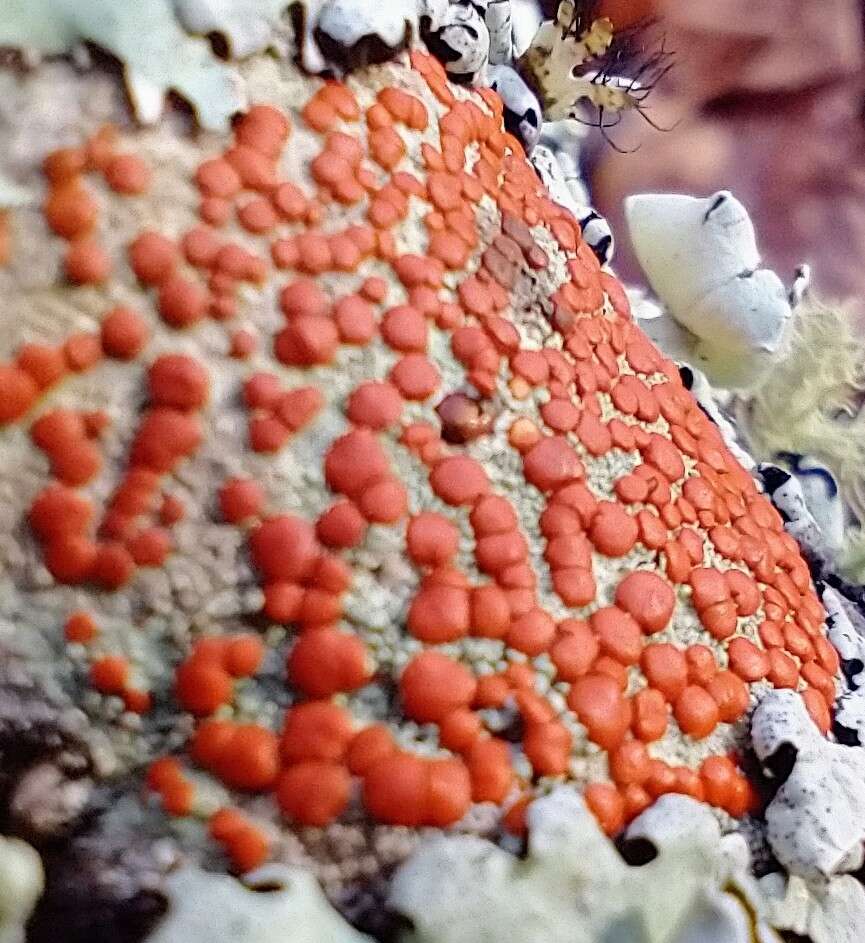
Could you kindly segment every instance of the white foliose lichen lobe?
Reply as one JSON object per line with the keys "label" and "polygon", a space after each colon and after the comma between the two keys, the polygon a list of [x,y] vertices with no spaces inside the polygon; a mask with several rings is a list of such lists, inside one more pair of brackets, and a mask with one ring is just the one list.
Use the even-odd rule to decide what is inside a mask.
{"label": "white foliose lichen lobe", "polygon": [[526,943],[593,943],[612,934],[653,943],[684,941],[748,943],[758,931],[760,940],[777,940],[761,917],[753,883],[746,876],[748,854],[736,835],[722,838],[716,820],[704,805],[684,796],[665,796],[630,825],[623,838],[625,850],[639,841],[650,854],[631,867],[602,833],[577,792],[562,787],[534,803],[529,811],[529,837],[526,857],[519,859],[474,836],[434,838],[425,843],[394,875],[388,905],[409,918],[414,928],[406,937],[412,943],[493,943],[511,936]]}
{"label": "white foliose lichen lobe", "polygon": [[[249,95],[241,74],[233,65],[218,58],[206,36],[216,33],[224,38],[234,59],[241,59],[272,48],[286,57],[296,53],[306,70],[317,74],[330,68],[318,40],[323,38],[346,55],[363,40],[378,40],[377,62],[403,49],[418,31],[420,17],[436,25],[447,0],[385,0],[373,4],[363,0],[182,0],[144,0],[119,6],[112,0],[9,0],[0,11],[0,47],[20,49],[28,56],[55,56],[72,52],[80,53],[86,43],[94,44],[121,61],[129,96],[139,121],[151,125],[162,116],[166,96],[173,90],[190,103],[202,127],[212,130],[226,130],[231,117],[246,107]],[[304,23],[302,33],[295,39],[289,21],[296,10]]]}
{"label": "white foliose lichen lobe", "polygon": [[827,611],[827,635],[840,655],[843,680],[843,689],[836,703],[834,727],[837,736],[843,743],[860,746],[865,743],[865,638],[857,628],[848,611],[848,605],[837,591],[827,587],[823,595],[823,601]]}
{"label": "white foliose lichen lobe", "polygon": [[666,336],[667,343],[680,345],[684,359],[693,360],[720,386],[737,388],[756,385],[782,351],[791,326],[791,308],[784,285],[774,272],[761,266],[754,227],[744,206],[727,190],[702,198],[671,194],[642,194],[627,198],[625,208],[629,231],[638,258],[655,293],[665,305],[673,322],[684,334],[676,338],[672,329]]}
{"label": "white foliose lichen lobe", "polygon": [[865,800],[865,755],[861,749],[843,746],[820,737],[809,718],[800,699],[791,691],[775,690],[767,693],[754,712],[751,729],[753,748],[759,760],[771,766],[772,759],[784,750],[792,768],[765,812],[768,841],[776,857],[792,874],[814,879],[825,878],[844,870],[855,870],[862,864],[860,851],[865,835],[865,823],[861,814]]}
{"label": "white foliose lichen lobe", "polygon": [[865,919],[865,889],[858,879],[850,875],[841,875],[825,880],[807,882],[801,877],[794,875],[788,877],[780,873],[772,873],[759,880],[759,890],[765,902],[766,909],[773,926],[806,937],[814,943],[857,943],[861,938],[861,928]]}
{"label": "white foliose lichen lobe", "polygon": [[22,943],[25,939],[25,926],[34,906],[44,887],[44,874],[39,854],[28,844],[18,839],[0,836],[0,943]]}
{"label": "white foliose lichen lobe", "polygon": [[151,124],[161,116],[165,94],[174,89],[192,104],[202,125],[208,128],[225,128],[231,116],[245,105],[246,99],[236,72],[228,65],[215,58],[207,40],[188,35],[179,24],[172,0],[157,0],[125,5],[121,13],[113,0],[88,0],[82,3],[71,0],[11,0],[0,13],[0,46],[9,46],[51,56],[67,53],[87,42],[94,43],[117,57],[123,65],[127,88],[141,120]]}
{"label": "white foliose lichen lobe", "polygon": [[189,866],[179,869],[165,880],[164,890],[169,899],[169,909],[165,919],[147,939],[147,943],[175,943],[180,940],[195,941],[207,939],[216,943],[363,943],[371,938],[351,928],[330,906],[310,872],[302,868],[268,865],[245,876],[242,883],[228,876],[211,873]]}

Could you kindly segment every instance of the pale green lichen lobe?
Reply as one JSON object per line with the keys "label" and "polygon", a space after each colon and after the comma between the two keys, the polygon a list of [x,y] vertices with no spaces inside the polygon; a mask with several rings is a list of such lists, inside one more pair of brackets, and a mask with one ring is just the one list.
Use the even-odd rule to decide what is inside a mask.
{"label": "pale green lichen lobe", "polygon": [[43,55],[59,55],[73,51],[83,43],[93,43],[113,55],[123,63],[125,79],[138,119],[150,124],[160,117],[165,96],[173,90],[190,102],[202,127],[212,130],[226,130],[230,117],[245,106],[245,96],[241,82],[235,70],[216,59],[207,40],[188,35],[180,26],[171,0],[139,0],[135,3],[119,4],[111,0],[7,0],[0,11],[0,45]]}

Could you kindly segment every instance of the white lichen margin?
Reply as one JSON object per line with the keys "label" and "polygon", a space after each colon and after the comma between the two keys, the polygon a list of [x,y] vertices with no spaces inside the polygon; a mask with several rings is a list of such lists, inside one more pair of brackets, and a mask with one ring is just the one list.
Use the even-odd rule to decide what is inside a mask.
{"label": "white lichen margin", "polygon": [[168,877],[163,888],[169,899],[168,912],[152,934],[147,937],[146,943],[200,943],[326,943],[372,943],[369,937],[351,928],[328,902],[313,876],[307,870],[279,865],[268,865],[244,876],[242,881],[223,874],[208,873],[192,866],[179,869]]}
{"label": "white lichen margin", "polygon": [[842,660],[844,690],[836,702],[835,723],[855,737],[861,744],[865,744],[865,639],[856,629],[846,611],[840,595],[834,589],[828,588],[823,592],[822,599],[827,615],[827,635]]}
{"label": "white lichen margin", "polygon": [[827,635],[843,662],[852,664],[858,662],[861,667],[847,679],[849,684],[857,688],[865,686],[865,639],[856,629],[846,610],[840,593],[828,586],[822,593],[822,600],[827,616]]}
{"label": "white lichen margin", "polygon": [[91,42],[114,54],[123,65],[125,81],[138,118],[145,123],[155,122],[161,115],[165,96],[173,89],[192,105],[202,126],[209,129],[224,129],[231,117],[245,105],[242,83],[233,69],[215,58],[207,41],[189,36],[179,25],[172,0],[144,0],[120,5],[114,0],[5,0],[0,6],[0,45],[22,49],[31,54],[58,55],[75,51],[82,43]]}
{"label": "white lichen margin", "polygon": [[778,861],[792,874],[814,880],[824,879],[839,873],[856,870],[862,863],[862,847],[865,840],[865,749],[833,743],[822,737],[811,719],[799,694],[790,690],[771,690],[755,709],[751,728],[752,746],[759,760],[768,765],[781,748],[796,751],[792,769],[766,810],[767,840]]}
{"label": "white lichen margin", "polygon": [[0,943],[23,943],[25,936],[25,926],[44,888],[44,876],[40,856],[30,845],[17,839],[0,836]]}
{"label": "white lichen margin", "polygon": [[[678,194],[639,194],[625,200],[625,213],[630,237],[638,260],[652,288],[670,316],[672,323],[655,323],[653,337],[671,357],[697,363],[714,385],[740,389],[756,386],[782,352],[792,322],[788,292],[775,272],[761,267],[753,224],[744,206],[727,190],[702,199]],[[666,336],[657,336],[657,329],[666,329]]]}
{"label": "white lichen margin", "polygon": [[315,40],[316,30],[348,49],[367,36],[378,36],[388,49],[400,50],[408,37],[417,36],[421,17],[435,28],[447,7],[447,0],[218,0],[137,0],[123,4],[115,0],[4,0],[0,5],[0,45],[22,50],[29,61],[39,56],[75,53],[91,42],[115,56],[123,65],[125,82],[137,119],[146,125],[160,120],[167,94],[174,90],[192,106],[201,126],[209,130],[226,130],[232,116],[247,106],[244,84],[237,69],[216,57],[205,35],[214,33],[224,36],[232,56],[239,59],[273,47],[285,55],[292,51],[286,37],[289,10],[300,7],[304,34],[297,38],[301,62],[307,71],[318,74],[329,67]]}
{"label": "white lichen margin", "polygon": [[797,876],[787,877],[780,873],[771,873],[758,882],[772,926],[806,937],[814,943],[861,943],[865,918],[865,889],[860,881],[849,875],[843,875],[824,882],[810,883]]}
{"label": "white lichen margin", "polygon": [[497,943],[508,939],[528,943],[595,943],[600,940],[629,940],[647,943],[752,943],[755,918],[761,942],[777,939],[756,914],[760,908],[750,897],[751,884],[745,875],[749,855],[739,835],[722,838],[716,820],[706,806],[682,795],[666,795],[628,827],[624,841],[646,840],[657,853],[652,861],[631,867],[599,828],[580,795],[565,786],[534,802],[528,811],[528,855],[522,860],[475,836],[441,836],[429,839],[395,872],[387,905],[410,920],[414,928],[404,938],[411,943]]}

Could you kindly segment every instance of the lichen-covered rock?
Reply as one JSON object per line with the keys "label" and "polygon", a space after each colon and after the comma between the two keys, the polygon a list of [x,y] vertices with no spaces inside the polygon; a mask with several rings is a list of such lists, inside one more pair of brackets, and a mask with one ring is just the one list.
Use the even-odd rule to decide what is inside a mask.
{"label": "lichen-covered rock", "polygon": [[841,666],[848,690],[861,688],[865,682],[865,640],[861,628],[857,629],[848,610],[849,603],[834,589],[827,587],[823,593],[822,599],[826,609],[827,621],[827,636],[838,652],[841,660]]}
{"label": "lichen-covered rock", "polygon": [[[225,129],[230,118],[245,106],[247,99],[241,76],[232,66],[217,59],[204,36],[215,33],[227,39],[231,53],[240,59],[278,45],[296,51],[305,68],[316,73],[327,70],[329,62],[343,67],[388,59],[418,34],[421,18],[436,27],[448,0],[382,0],[374,5],[362,0],[176,0],[140,0],[117,15],[115,0],[9,0],[0,11],[0,47],[15,47],[31,55],[55,55],[80,50],[89,42],[122,61],[128,92],[139,120],[149,124],[160,119],[167,93],[176,91],[192,105],[201,124],[208,129]],[[297,11],[303,25],[295,43],[287,21],[289,11]]]}
{"label": "lichen-covered rock", "polygon": [[205,40],[187,35],[178,23],[171,0],[149,0],[130,6],[123,16],[116,16],[114,0],[10,0],[0,12],[0,46],[9,46],[47,55],[67,53],[87,42],[95,43],[116,56],[123,64],[129,94],[142,121],[156,121],[161,114],[165,95],[171,90],[177,91],[191,103],[204,127],[225,127],[229,118],[246,103],[237,76],[231,68],[215,58]]}
{"label": "lichen-covered rock", "polygon": [[[286,60],[256,55],[233,65],[254,105],[225,133],[192,132],[176,111],[146,130],[137,129],[111,76],[55,61],[28,72],[0,70],[0,116],[7,128],[0,168],[38,195],[38,202],[9,211],[10,259],[0,271],[0,499],[0,638],[13,638],[29,673],[83,713],[85,743],[108,740],[116,777],[96,769],[86,830],[74,833],[34,920],[42,939],[104,870],[111,877],[81,909],[83,937],[119,899],[140,902],[136,929],[161,915],[157,889],[136,886],[141,870],[158,886],[163,858],[245,873],[268,860],[307,867],[342,910],[364,927],[366,910],[386,897],[389,875],[425,837],[446,830],[504,843],[526,833],[525,807],[557,785],[579,791],[604,832],[617,836],[660,797],[682,793],[711,806],[726,829],[757,807],[757,794],[740,760],[749,738],[748,714],[768,688],[786,688],[816,740],[828,731],[839,665],[807,567],[779,516],[683,385],[679,373],[631,321],[623,288],[600,265],[572,213],[551,199],[504,122],[499,96],[451,84],[441,63],[417,49],[340,81],[311,77]],[[126,857],[111,844],[121,817],[134,838]],[[37,795],[49,775],[40,771],[28,784]]]}

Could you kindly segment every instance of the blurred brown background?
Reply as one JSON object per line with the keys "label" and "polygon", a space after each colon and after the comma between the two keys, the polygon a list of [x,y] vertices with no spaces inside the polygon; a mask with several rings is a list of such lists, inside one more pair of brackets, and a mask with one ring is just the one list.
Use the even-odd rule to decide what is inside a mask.
{"label": "blurred brown background", "polygon": [[[785,281],[798,263],[805,260],[813,264],[816,284],[823,294],[841,298],[856,296],[865,310],[865,31],[863,27],[863,0],[605,0],[609,11],[652,8],[659,21],[656,30],[676,56],[676,67],[650,99],[652,120],[675,129],[667,133],[655,131],[633,114],[612,133],[620,147],[640,146],[637,154],[618,154],[608,146],[596,147],[591,156],[592,193],[598,209],[609,217],[616,232],[623,233],[622,200],[628,193],[665,190],[703,195],[729,187],[751,209],[766,264],[776,269]],[[625,238],[620,238],[617,271],[628,279],[638,275]]]}

